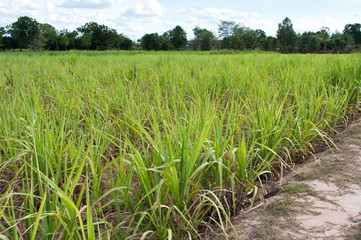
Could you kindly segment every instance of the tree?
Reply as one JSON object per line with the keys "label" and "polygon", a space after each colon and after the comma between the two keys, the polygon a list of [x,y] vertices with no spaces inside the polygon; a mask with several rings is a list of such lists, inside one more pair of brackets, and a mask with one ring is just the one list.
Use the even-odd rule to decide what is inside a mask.
{"label": "tree", "polygon": [[146,50],[160,50],[161,46],[160,38],[158,34],[156,33],[153,33],[149,34],[145,34],[141,39],[141,47]]}
{"label": "tree", "polygon": [[319,35],[312,32],[304,32],[298,39],[298,43],[299,51],[303,53],[311,52],[315,52],[319,50],[320,50],[320,40],[318,36]]}
{"label": "tree", "polygon": [[257,41],[256,45],[258,48],[263,49],[264,42],[265,42],[267,37],[265,31],[264,31],[260,29],[256,29],[255,31],[257,35]]}
{"label": "tree", "polygon": [[58,34],[58,39],[59,49],[62,50],[66,50],[71,49],[80,48],[80,40],[78,37],[79,33],[75,30],[71,32],[70,32],[66,29],[62,29]]}
{"label": "tree", "polygon": [[201,50],[204,51],[210,50],[212,48],[214,39],[215,39],[214,34],[210,31],[206,29],[202,29],[197,26],[193,29],[193,30],[195,37],[194,44],[193,48],[198,48],[199,46]]}
{"label": "tree", "polygon": [[219,35],[222,39],[222,43],[221,48],[224,49],[228,49],[232,48],[231,39],[231,38],[234,33],[234,31],[238,26],[239,28],[239,24],[237,24],[233,21],[225,21],[221,20],[221,22],[218,26],[218,33]]}
{"label": "tree", "polygon": [[125,36],[121,34],[119,34],[118,37],[118,41],[117,48],[121,50],[131,50],[133,48],[134,44],[132,40]]}
{"label": "tree", "polygon": [[278,24],[277,37],[278,40],[280,44],[281,50],[282,51],[293,52],[295,48],[297,39],[297,36],[293,28],[293,25],[288,17],[287,17],[282,21],[283,22]]}
{"label": "tree", "polygon": [[40,24],[40,33],[41,37],[39,41],[41,42],[41,44],[45,49],[50,50],[59,50],[58,41],[58,36],[57,32],[55,28],[49,24]]}
{"label": "tree", "polygon": [[277,38],[270,36],[268,36],[263,43],[263,50],[268,51],[273,51],[277,50],[279,46],[279,42],[278,42]]}
{"label": "tree", "polygon": [[315,35],[318,37],[320,46],[319,45],[319,50],[329,50],[330,30],[328,27],[323,27],[318,31],[317,31]]}
{"label": "tree", "polygon": [[330,29],[327,27],[323,27],[317,32],[315,33],[319,36],[317,37],[324,39],[322,40],[326,40],[330,38]]}
{"label": "tree", "polygon": [[91,36],[89,34],[85,33],[84,35],[79,38],[80,46],[81,47],[86,49],[87,51],[91,45],[92,47],[92,43]]}
{"label": "tree", "polygon": [[75,30],[71,32],[68,32],[66,29],[65,32],[66,30],[66,35],[69,39],[69,42],[68,49],[76,49],[77,47],[77,40],[79,33]]}
{"label": "tree", "polygon": [[5,28],[4,27],[0,27],[0,49],[4,50],[5,49],[3,43],[3,36],[5,33]]}
{"label": "tree", "polygon": [[256,31],[242,25],[237,24],[234,28],[233,30],[233,34],[230,38],[231,46],[234,49],[240,50],[244,50],[245,49],[250,50],[255,48],[257,43],[257,33]]}
{"label": "tree", "polygon": [[70,41],[69,34],[68,30],[64,29],[60,31],[58,35],[58,41],[59,49],[62,50],[68,50],[69,44],[70,46]]}
{"label": "tree", "polygon": [[3,50],[8,49],[14,49],[14,51],[17,47],[17,45],[13,38],[9,36],[3,36],[2,43],[2,48]]}
{"label": "tree", "polygon": [[116,30],[110,28],[104,25],[100,25],[95,22],[91,22],[87,23],[81,27],[77,28],[78,31],[83,34],[87,34],[91,39],[91,44],[88,49],[96,50],[96,49],[100,50],[104,50],[112,48],[116,43],[118,36]]}
{"label": "tree", "polygon": [[166,31],[168,32],[164,32],[160,37],[159,35],[159,39],[160,48],[158,49],[165,51],[174,49],[174,47],[171,42],[170,32],[172,31]]}
{"label": "tree", "polygon": [[170,42],[174,47],[178,52],[180,48],[186,45],[187,41],[187,35],[183,28],[177,25],[175,28],[169,31],[169,36]]}
{"label": "tree", "polygon": [[70,43],[70,40],[68,36],[66,35],[60,35],[59,38],[60,38],[59,41],[59,45],[65,49],[63,50],[67,50],[67,49]]}
{"label": "tree", "polygon": [[244,36],[246,32],[250,29],[242,25],[238,25],[238,23],[234,28],[233,33],[230,38],[231,46],[232,49],[239,50],[244,50],[246,46],[245,47]]}
{"label": "tree", "polygon": [[354,45],[354,40],[351,34],[347,33],[342,34],[338,32],[337,32],[333,34],[331,38],[331,46],[334,51],[335,52],[346,51],[350,51],[353,49]]}
{"label": "tree", "polygon": [[36,20],[26,16],[22,16],[24,17],[19,17],[17,21],[11,24],[9,32],[11,36],[11,38],[13,38],[15,42],[17,47],[21,50],[25,48],[34,47],[36,46],[36,42],[39,38],[40,32],[40,26],[38,22]]}
{"label": "tree", "polygon": [[251,29],[247,28],[244,34],[243,33],[242,39],[244,43],[247,50],[251,50],[255,48],[257,43],[257,35],[256,31]]}
{"label": "tree", "polygon": [[347,33],[351,35],[353,37],[355,45],[356,44],[361,44],[361,25],[360,23],[357,23],[353,24],[347,24],[344,29],[344,34]]}
{"label": "tree", "polygon": [[234,31],[235,28],[239,26],[239,24],[237,24],[233,21],[227,21],[221,20],[221,22],[222,23],[218,24],[218,33],[221,38],[228,38],[233,35]]}

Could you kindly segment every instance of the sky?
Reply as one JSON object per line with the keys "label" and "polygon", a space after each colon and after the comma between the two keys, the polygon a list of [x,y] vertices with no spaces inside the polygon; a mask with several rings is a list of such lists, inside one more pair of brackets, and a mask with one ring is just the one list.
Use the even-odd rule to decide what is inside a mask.
{"label": "sky", "polygon": [[59,30],[64,29],[73,30],[91,21],[116,29],[118,33],[122,33],[133,40],[139,39],[146,33],[156,32],[160,34],[179,25],[186,30],[188,39],[193,37],[192,29],[196,26],[209,29],[216,34],[220,20],[234,21],[250,28],[264,30],[267,35],[275,36],[280,22],[286,17],[290,18],[297,33],[302,33],[306,31],[317,31],[322,27],[329,27],[331,32],[342,31],[345,25],[349,23],[361,23],[361,0],[251,0],[140,0],[0,0],[0,27],[8,25],[16,21],[19,16],[28,16],[34,18],[41,23],[49,23]]}

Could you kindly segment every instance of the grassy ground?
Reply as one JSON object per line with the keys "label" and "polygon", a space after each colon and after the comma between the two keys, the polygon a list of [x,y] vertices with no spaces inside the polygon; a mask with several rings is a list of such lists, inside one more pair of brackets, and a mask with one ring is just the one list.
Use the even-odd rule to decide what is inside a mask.
{"label": "grassy ground", "polygon": [[270,179],[280,166],[287,166],[294,158],[308,153],[313,149],[312,142],[319,139],[331,144],[326,133],[333,131],[349,111],[355,111],[360,93],[360,54],[340,55],[282,55],[274,53],[208,53],[98,52],[28,53],[1,53],[0,61],[0,186],[8,186],[0,189],[0,237],[12,239],[31,238],[92,239],[171,238],[179,239],[199,236],[211,224],[215,223],[225,229],[229,223],[228,219],[237,209],[247,194],[250,202],[261,196],[261,180]]}

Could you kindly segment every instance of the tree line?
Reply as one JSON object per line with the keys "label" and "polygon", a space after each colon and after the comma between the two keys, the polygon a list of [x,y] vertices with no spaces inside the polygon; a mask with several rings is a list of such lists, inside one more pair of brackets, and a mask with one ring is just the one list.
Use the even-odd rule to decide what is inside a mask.
{"label": "tree line", "polygon": [[35,19],[25,16],[17,18],[17,21],[7,26],[0,29],[0,48],[4,50],[8,49],[12,49],[57,50],[68,50],[72,49],[89,50],[103,50],[114,49],[129,50],[133,48],[133,41],[122,34],[118,34],[116,30],[94,22],[87,23],[73,31],[69,31],[65,29],[58,31],[52,25],[45,23],[38,23]]}
{"label": "tree line", "polygon": [[233,21],[221,21],[218,25],[218,37],[211,31],[207,29],[203,29],[197,26],[193,29],[194,39],[188,41],[186,33],[182,27],[178,26],[160,35],[157,33],[152,33],[146,34],[140,39],[135,42],[126,36],[107,26],[92,22],[87,23],[73,31],[68,31],[67,29],[59,30],[47,23],[39,23],[35,19],[25,16],[17,18],[17,21],[5,27],[0,27],[0,50],[16,49],[51,50],[68,50],[72,49],[87,50],[108,50],[112,49],[125,50],[135,50],[139,49],[148,50],[182,50],[189,49],[206,51],[214,49],[221,50],[254,50],[309,53],[322,52],[349,52],[359,48],[361,44],[361,24],[358,23],[345,25],[343,32],[336,32],[331,34],[329,28],[325,27],[316,32],[307,31],[301,34],[298,34],[294,31],[292,21],[287,17],[279,24],[276,37],[266,35],[265,31],[258,29],[255,30]]}

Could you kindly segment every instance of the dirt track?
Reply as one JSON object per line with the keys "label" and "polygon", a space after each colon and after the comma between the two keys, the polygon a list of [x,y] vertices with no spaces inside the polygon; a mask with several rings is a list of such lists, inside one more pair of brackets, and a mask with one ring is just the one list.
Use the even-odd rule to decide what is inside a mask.
{"label": "dirt track", "polygon": [[[337,146],[333,151],[327,150],[319,153],[310,158],[307,163],[300,165],[296,168],[297,173],[292,173],[285,176],[282,182],[282,186],[274,196],[266,199],[263,205],[249,212],[241,214],[232,221],[237,233],[231,230],[228,239],[357,239],[361,239],[361,119],[352,124],[334,138]],[[225,236],[219,236],[215,239],[225,239]]]}

